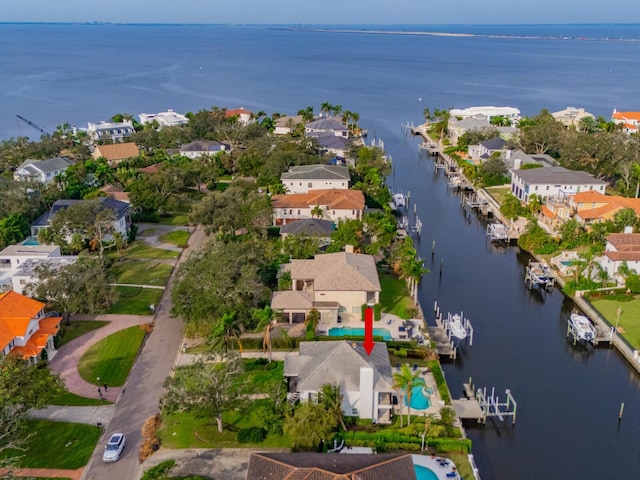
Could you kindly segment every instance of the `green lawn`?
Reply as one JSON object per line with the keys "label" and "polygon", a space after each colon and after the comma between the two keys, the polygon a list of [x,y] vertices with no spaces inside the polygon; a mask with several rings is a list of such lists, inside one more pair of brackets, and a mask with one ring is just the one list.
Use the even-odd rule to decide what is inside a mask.
{"label": "green lawn", "polygon": [[105,321],[83,320],[78,320],[72,321],[67,325],[63,322],[61,323],[60,334],[60,346],[61,346],[85,334],[109,324],[110,322]]}
{"label": "green lawn", "polygon": [[139,260],[122,260],[110,268],[109,273],[116,279],[116,283],[124,284],[145,285],[162,286],[166,285],[173,269],[172,265],[164,263],[158,262]]}
{"label": "green lawn", "polygon": [[55,397],[55,398],[51,403],[52,405],[63,406],[97,406],[110,404],[113,403],[107,400],[102,400],[91,398],[79,396],[65,390],[61,393]]}
{"label": "green lawn", "polygon": [[134,287],[124,287],[120,286],[115,288],[119,296],[119,300],[109,309],[107,313],[114,314],[125,314],[150,315],[151,313],[149,306],[158,304],[165,290],[152,288]]}
{"label": "green lawn", "polygon": [[27,440],[24,446],[27,450],[23,451],[7,450],[0,453],[0,457],[21,456],[18,462],[19,467],[26,468],[76,469],[86,465],[100,437],[102,430],[93,425],[75,423],[57,422],[45,420],[29,420],[26,431],[33,433]]}
{"label": "green lawn", "polygon": [[186,248],[190,234],[187,230],[176,230],[175,231],[169,232],[159,237],[160,242],[169,244],[173,244],[182,248]]}
{"label": "green lawn", "polygon": [[283,380],[284,361],[274,361],[265,364],[255,359],[243,359],[245,371],[239,378],[239,382],[245,387],[243,390],[245,394],[258,393],[268,393],[267,385],[274,380]]}
{"label": "green lawn", "polygon": [[264,448],[287,448],[292,446],[289,438],[285,436],[273,436],[269,435],[265,441],[259,444],[241,443],[237,442],[237,433],[239,429],[255,426],[263,427],[260,405],[265,401],[258,400],[248,403],[244,413],[238,410],[223,414],[224,430],[222,434],[218,433],[216,419],[200,417],[187,412],[176,413],[169,415],[163,414],[163,423],[158,433],[163,447],[172,448],[245,448],[253,447]]}
{"label": "green lawn", "polygon": [[491,198],[492,197],[501,205],[504,201],[509,193],[511,193],[510,186],[496,186],[494,187],[488,187],[484,189],[490,194]]}
{"label": "green lawn", "polygon": [[134,241],[126,250],[122,252],[122,257],[133,259],[174,259],[179,256],[179,252],[153,247],[139,241]]}
{"label": "green lawn", "polygon": [[175,214],[164,215],[160,217],[158,223],[163,225],[184,226],[189,225],[189,215],[184,213],[173,213]]}
{"label": "green lawn", "polygon": [[403,319],[408,319],[412,318],[415,308],[411,299],[408,294],[405,281],[401,279],[398,279],[391,274],[383,274],[379,275],[381,287],[380,300],[383,312],[394,314]]}
{"label": "green lawn", "polygon": [[112,334],[90,347],[80,360],[78,366],[79,373],[84,380],[90,383],[97,383],[97,378],[100,377],[100,384],[106,383],[110,386],[123,386],[146,334],[139,326],[134,326]]}
{"label": "green lawn", "polygon": [[617,322],[617,311],[620,306],[622,309],[618,326],[618,330],[631,345],[636,349],[640,349],[640,297],[636,296],[629,302],[627,297],[623,298],[624,302],[615,298],[604,296],[597,299],[591,299],[590,301],[607,320],[610,324],[615,326]]}

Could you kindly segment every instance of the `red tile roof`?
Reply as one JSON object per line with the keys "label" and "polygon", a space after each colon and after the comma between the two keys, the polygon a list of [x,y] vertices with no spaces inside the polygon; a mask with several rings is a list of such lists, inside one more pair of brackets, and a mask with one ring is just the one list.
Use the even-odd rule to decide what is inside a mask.
{"label": "red tile roof", "polygon": [[311,208],[315,206],[319,206],[334,210],[363,210],[365,206],[364,194],[359,190],[327,189],[325,190],[314,190],[307,193],[279,195],[273,195],[271,198],[271,204],[273,208]]}

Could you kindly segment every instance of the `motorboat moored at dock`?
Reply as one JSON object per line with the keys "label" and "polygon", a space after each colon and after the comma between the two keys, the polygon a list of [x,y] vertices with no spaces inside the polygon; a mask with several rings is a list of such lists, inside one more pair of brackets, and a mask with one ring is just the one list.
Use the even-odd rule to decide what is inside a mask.
{"label": "motorboat moored at dock", "polygon": [[567,336],[573,336],[574,344],[578,342],[590,343],[594,345],[596,344],[596,328],[586,316],[575,313],[572,313],[568,321],[568,325]]}

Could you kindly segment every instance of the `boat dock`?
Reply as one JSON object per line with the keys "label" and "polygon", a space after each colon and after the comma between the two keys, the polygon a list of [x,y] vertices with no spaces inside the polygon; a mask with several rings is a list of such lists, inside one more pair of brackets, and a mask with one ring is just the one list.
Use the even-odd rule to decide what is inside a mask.
{"label": "boat dock", "polygon": [[530,261],[526,268],[525,275],[525,284],[529,289],[538,286],[544,289],[551,289],[555,284],[555,276],[551,268],[545,262],[534,262]]}
{"label": "boat dock", "polygon": [[467,420],[475,420],[479,423],[485,423],[488,417],[496,418],[503,422],[507,417],[512,417],[512,425],[515,425],[516,421],[517,404],[509,389],[505,390],[506,398],[501,402],[493,387],[489,394],[486,388],[475,388],[470,379],[468,383],[463,384],[465,395],[464,397],[456,400],[452,400],[452,406],[460,419]]}
{"label": "boat dock", "polygon": [[[445,320],[436,301],[434,305],[434,310],[436,326],[428,326],[429,335],[431,339],[436,345],[436,350],[439,356],[444,356],[454,360],[456,359],[460,340],[456,342],[452,335],[450,326],[451,318],[451,313]],[[467,335],[466,340],[470,347],[473,343],[473,328],[470,321],[461,315],[462,323]]]}

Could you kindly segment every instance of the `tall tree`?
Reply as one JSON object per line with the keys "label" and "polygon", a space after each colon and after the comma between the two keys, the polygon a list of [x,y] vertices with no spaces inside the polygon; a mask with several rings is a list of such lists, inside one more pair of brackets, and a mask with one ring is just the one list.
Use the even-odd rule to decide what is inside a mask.
{"label": "tall tree", "polygon": [[233,343],[234,341],[238,343],[238,347],[240,352],[243,350],[240,338],[242,331],[242,322],[236,317],[235,313],[226,312],[219,321],[216,322],[209,335],[208,342],[209,346],[215,351],[223,350],[226,353],[233,349]]}
{"label": "tall tree", "polygon": [[[416,383],[416,381],[420,374],[418,371],[412,371],[408,364],[402,364],[400,371],[393,374],[393,388],[400,389],[407,397],[408,417],[408,425],[410,425],[411,415],[411,408],[412,390]],[[401,409],[404,401],[401,399]]]}
{"label": "tall tree", "polygon": [[184,411],[191,411],[198,415],[216,418],[218,432],[222,433],[224,429],[222,414],[237,405],[240,398],[240,385],[236,378],[243,370],[243,365],[240,358],[236,355],[224,355],[221,362],[207,362],[200,358],[191,366],[177,369],[172,377],[168,378],[165,384],[165,394],[163,400],[164,405],[169,413]]}
{"label": "tall tree", "polygon": [[296,447],[300,449],[312,450],[318,447],[321,441],[329,438],[331,434],[337,428],[337,420],[332,412],[328,411],[323,404],[309,401],[299,404],[296,408],[293,414],[286,419],[284,426],[284,433],[290,437]]}
{"label": "tall tree", "polygon": [[344,413],[342,407],[344,396],[341,392],[339,384],[323,384],[319,393],[319,402],[324,405],[326,409],[334,415],[344,431],[347,431],[348,429],[344,421]]}

